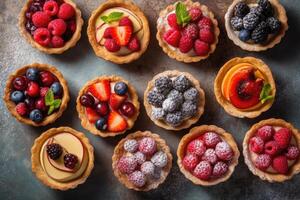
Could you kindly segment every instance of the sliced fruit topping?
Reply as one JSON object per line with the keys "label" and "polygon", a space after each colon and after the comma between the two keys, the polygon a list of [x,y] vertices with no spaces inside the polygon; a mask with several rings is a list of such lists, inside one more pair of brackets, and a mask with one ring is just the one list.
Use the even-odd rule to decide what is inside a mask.
{"label": "sliced fruit topping", "polygon": [[61,156],[63,152],[63,148],[61,147],[62,146],[56,143],[51,143],[53,144],[49,144],[46,146],[46,150],[48,155],[51,159],[56,160]]}
{"label": "sliced fruit topping", "polygon": [[93,107],[95,103],[95,101],[94,97],[89,94],[85,94],[80,97],[80,101],[81,105],[82,105],[86,107]]}
{"label": "sliced fruit topping", "polygon": [[122,82],[117,82],[114,86],[114,92],[119,95],[125,95],[127,93],[128,89],[128,87],[126,83]]}
{"label": "sliced fruit topping", "polygon": [[95,111],[91,108],[87,107],[86,109],[87,119],[88,117],[89,122],[94,124],[100,117],[100,115]]}
{"label": "sliced fruit topping", "polygon": [[130,102],[124,102],[120,107],[120,111],[124,116],[128,117],[132,117],[135,113],[135,106]]}
{"label": "sliced fruit topping", "polygon": [[111,32],[112,39],[113,38],[116,42],[117,44],[121,46],[125,46],[129,43],[132,33],[132,28],[129,26],[117,26],[119,27],[114,27]]}
{"label": "sliced fruit topping", "polygon": [[110,107],[114,110],[118,110],[123,102],[126,100],[127,96],[123,95],[125,96],[121,96],[117,94],[113,93],[112,93],[110,97],[109,103]]}
{"label": "sliced fruit topping", "polygon": [[171,29],[169,30],[165,33],[164,33],[163,37],[166,42],[170,45],[174,47],[178,47],[181,36],[181,35],[180,31],[179,31],[175,29]]}
{"label": "sliced fruit topping", "polygon": [[106,116],[109,112],[109,107],[107,103],[108,102],[99,102],[95,107],[96,112],[101,116]]}
{"label": "sliced fruit topping", "polygon": [[111,111],[108,116],[108,131],[113,132],[119,132],[123,131],[127,128],[128,124],[127,126],[127,121],[118,113],[114,111]]}
{"label": "sliced fruit topping", "polygon": [[96,98],[101,101],[107,101],[109,100],[111,91],[110,86],[110,81],[108,80],[102,80],[92,85],[88,88],[88,92],[89,92]]}
{"label": "sliced fruit topping", "polygon": [[68,153],[64,155],[64,163],[65,167],[69,168],[70,169],[74,169],[76,166],[78,162],[78,157],[76,155],[69,153]]}

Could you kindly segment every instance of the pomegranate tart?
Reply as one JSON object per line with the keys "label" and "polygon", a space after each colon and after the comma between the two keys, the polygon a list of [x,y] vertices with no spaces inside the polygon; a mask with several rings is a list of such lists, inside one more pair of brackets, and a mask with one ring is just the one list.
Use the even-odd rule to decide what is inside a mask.
{"label": "pomegranate tart", "polygon": [[75,3],[70,0],[27,0],[24,6],[21,11],[19,18],[19,26],[21,34],[32,46],[45,53],[52,54],[60,54],[72,47],[77,43],[81,36],[81,31],[83,23],[83,20],[81,16],[81,12],[78,8]]}
{"label": "pomegranate tart", "polygon": [[222,66],[218,73],[214,83],[214,90],[217,101],[225,110],[230,115],[241,118],[245,117],[250,118],[254,118],[258,116],[263,112],[267,111],[273,104],[276,92],[276,89],[272,74],[269,68],[261,59],[250,57],[241,58],[237,57],[230,60]]}
{"label": "pomegranate tart", "polygon": [[118,64],[128,63],[139,58],[146,50],[148,46],[150,38],[150,33],[148,21],[142,11],[130,0],[109,0],[99,6],[92,14],[89,20],[89,24],[87,30],[89,41],[96,55],[102,58]]}
{"label": "pomegranate tart", "polygon": [[3,99],[10,113],[18,120],[23,123],[34,126],[44,126],[53,122],[60,117],[66,108],[70,98],[67,83],[63,76],[55,67],[46,64],[32,63],[34,64],[27,65],[17,70],[9,76],[5,87]]}
{"label": "pomegranate tart", "polygon": [[139,107],[140,107],[136,91],[133,86],[121,77],[112,75],[114,76],[102,76],[90,81],[86,83],[80,91],[77,100],[77,111],[83,127],[92,133],[99,136],[104,137],[119,135],[132,128],[139,114]]}
{"label": "pomegranate tart", "polygon": [[121,183],[127,187],[127,188],[139,191],[148,191],[157,188],[160,184],[164,182],[169,173],[172,166],[172,156],[170,150],[165,141],[159,135],[151,133],[150,131],[137,131],[137,132],[130,134],[125,138],[121,140],[115,148],[114,153],[112,157],[112,167],[115,175]]}

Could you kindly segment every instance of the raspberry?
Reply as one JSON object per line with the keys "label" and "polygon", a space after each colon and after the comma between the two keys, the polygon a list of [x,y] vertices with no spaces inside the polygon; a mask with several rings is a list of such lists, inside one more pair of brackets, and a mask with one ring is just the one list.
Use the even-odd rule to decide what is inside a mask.
{"label": "raspberry", "polygon": [[59,8],[57,2],[53,0],[45,2],[44,6],[43,7],[44,12],[48,14],[50,16],[55,16],[58,12]]}
{"label": "raspberry", "polygon": [[203,29],[211,29],[212,27],[212,23],[211,19],[207,17],[203,17],[203,18],[199,20],[198,25],[198,26],[200,30]]}
{"label": "raspberry", "polygon": [[32,21],[35,26],[39,28],[42,27],[47,27],[47,26],[51,19],[49,15],[46,13],[41,11],[37,11],[39,12],[34,13],[32,17]]}
{"label": "raspberry", "polygon": [[279,148],[278,144],[274,141],[270,141],[266,143],[264,149],[265,149],[265,153],[269,154],[269,155],[273,156],[277,154],[280,148]]}
{"label": "raspberry", "polygon": [[263,141],[267,141],[271,140],[275,132],[275,131],[272,126],[265,125],[267,126],[264,126],[258,129],[257,134],[257,136],[261,138]]}
{"label": "raspberry", "polygon": [[130,173],[134,172],[135,168],[136,170],[137,165],[137,161],[134,156],[122,156],[118,162],[117,165],[118,170],[122,173],[130,174]]}
{"label": "raspberry", "polygon": [[157,148],[157,146],[155,140],[149,137],[144,137],[144,138],[140,140],[139,145],[139,151],[145,154],[151,156],[149,155],[153,155],[156,152]]}
{"label": "raspberry", "polygon": [[129,27],[133,28],[133,24],[131,20],[126,16],[127,17],[122,17],[119,22],[119,26],[131,26]]}
{"label": "raspberry", "polygon": [[137,187],[141,187],[145,185],[146,181],[146,178],[144,174],[140,171],[135,171],[129,175],[128,178],[131,183],[135,186]]}
{"label": "raspberry", "polygon": [[65,167],[69,168],[70,169],[74,169],[78,162],[78,159],[76,155],[69,153],[67,153],[64,157],[64,163]]}
{"label": "raspberry", "polygon": [[210,164],[208,163],[210,162],[205,161],[201,161],[195,168],[193,172],[194,175],[198,178],[204,180],[208,180],[210,177],[212,173],[212,168]]}
{"label": "raspberry", "polygon": [[58,48],[64,46],[64,40],[59,36],[53,36],[51,40],[52,47],[54,48]]}
{"label": "raspberry", "polygon": [[174,29],[171,29],[169,30],[165,33],[164,33],[163,37],[166,42],[170,45],[174,47],[178,47],[181,36],[181,34],[178,30]]}
{"label": "raspberry", "polygon": [[185,169],[191,171],[194,169],[199,162],[199,158],[196,155],[192,154],[189,154],[185,155],[185,156],[182,161],[182,163]]}
{"label": "raspberry", "polygon": [[63,152],[63,148],[61,147],[62,146],[56,143],[51,143],[53,144],[48,144],[46,147],[47,151],[46,149],[48,155],[51,159],[56,160],[61,156]]}
{"label": "raspberry", "polygon": [[157,167],[162,168],[166,166],[168,162],[168,158],[166,153],[162,151],[159,151],[155,153],[151,159],[151,162]]}
{"label": "raspberry", "polygon": [[107,38],[105,39],[109,38],[112,38],[112,31],[115,29],[112,27],[107,27],[104,32],[103,34],[103,38]]}
{"label": "raspberry", "polygon": [[194,22],[198,21],[202,16],[202,12],[200,8],[196,7],[192,7],[189,11],[189,16],[191,17],[191,21]]}
{"label": "raspberry", "polygon": [[211,30],[207,29],[201,29],[199,32],[199,38],[200,40],[209,44],[212,44],[213,43],[215,38],[213,32]]}
{"label": "raspberry", "polygon": [[261,154],[259,155],[258,155],[254,162],[255,166],[259,169],[262,170],[266,170],[271,164],[271,159],[270,155],[266,154]]}
{"label": "raspberry", "polygon": [[142,153],[138,151],[139,152],[134,153],[134,156],[136,160],[139,165],[143,164],[146,160],[146,156]]}
{"label": "raspberry", "polygon": [[185,36],[182,36],[179,42],[179,48],[180,52],[185,53],[189,52],[193,47],[193,40],[189,37],[187,35],[183,35]]}
{"label": "raspberry", "polygon": [[25,103],[21,102],[22,103],[18,103],[15,108],[17,113],[22,116],[26,116],[24,115],[28,114],[28,109]]}
{"label": "raspberry", "polygon": [[287,148],[286,157],[290,160],[294,160],[298,158],[299,154],[300,153],[298,148],[295,146],[290,146]]}
{"label": "raspberry", "polygon": [[201,159],[204,161],[207,161],[213,165],[218,161],[218,159],[214,149],[207,149],[203,155]]}
{"label": "raspberry", "polygon": [[204,56],[208,54],[210,49],[209,45],[206,43],[198,39],[197,39],[194,44],[194,49],[195,53],[199,56]]}
{"label": "raspberry", "polygon": [[109,51],[111,52],[115,52],[119,51],[121,47],[120,48],[120,44],[119,46],[114,39],[106,39],[104,43],[105,48]]}
{"label": "raspberry", "polygon": [[132,38],[127,45],[127,48],[133,52],[141,50],[140,49],[140,43],[137,37],[136,36]]}
{"label": "raspberry", "polygon": [[216,145],[215,149],[216,155],[217,155],[219,159],[224,160],[226,161],[231,159],[233,156],[233,152],[231,148],[227,142],[220,142]]}
{"label": "raspberry", "polygon": [[57,17],[61,19],[67,20],[71,18],[75,15],[75,11],[72,5],[71,5],[67,3],[64,3],[60,5]]}
{"label": "raspberry", "polygon": [[289,129],[287,128],[282,128],[280,129],[275,133],[273,137],[274,137],[274,139],[278,144],[281,149],[283,149],[287,148],[290,142],[291,138],[291,133]]}
{"label": "raspberry", "polygon": [[34,40],[39,44],[43,46],[47,46],[49,45],[51,40],[51,36],[49,30],[45,28],[38,28],[34,33]]}
{"label": "raspberry", "polygon": [[123,146],[124,150],[128,152],[133,153],[137,151],[138,147],[138,142],[134,139],[130,139],[126,140]]}
{"label": "raspberry", "polygon": [[264,142],[261,138],[254,136],[256,137],[252,137],[249,142],[249,147],[251,151],[257,153],[261,153],[264,149]]}
{"label": "raspberry", "polygon": [[152,162],[148,161],[147,161],[143,163],[140,168],[141,171],[144,175],[151,176],[153,175],[155,170],[155,166]]}
{"label": "raspberry", "polygon": [[206,149],[205,145],[204,145],[203,141],[199,140],[200,139],[196,139],[192,141],[187,145],[187,152],[198,156],[202,156],[205,153]]}
{"label": "raspberry", "polygon": [[168,15],[167,20],[170,27],[176,29],[176,30],[180,30],[181,28],[179,24],[177,22],[177,18],[175,13],[171,13],[173,14]]}
{"label": "raspberry", "polygon": [[55,19],[51,21],[48,25],[48,29],[52,35],[60,36],[64,34],[67,28],[67,26],[64,20],[60,19]]}
{"label": "raspberry", "polygon": [[68,21],[67,24],[67,30],[68,30],[72,33],[74,33],[76,30],[76,24],[75,20],[70,20],[72,21]]}
{"label": "raspberry", "polygon": [[193,40],[197,39],[199,35],[199,29],[197,25],[193,23],[189,24],[182,30],[182,35],[185,36],[186,36],[192,39]]}
{"label": "raspberry", "polygon": [[277,171],[278,173],[282,174],[286,174],[288,171],[288,162],[286,156],[277,156],[279,157],[275,157],[273,160],[272,165],[273,169]]}
{"label": "raspberry", "polygon": [[206,132],[203,136],[203,140],[204,142],[207,147],[214,148],[220,141],[221,143],[221,139],[218,134],[217,134],[213,132]]}
{"label": "raspberry", "polygon": [[224,175],[228,170],[228,165],[225,163],[221,161],[220,161],[216,163],[213,168],[212,175],[216,177],[220,177]]}

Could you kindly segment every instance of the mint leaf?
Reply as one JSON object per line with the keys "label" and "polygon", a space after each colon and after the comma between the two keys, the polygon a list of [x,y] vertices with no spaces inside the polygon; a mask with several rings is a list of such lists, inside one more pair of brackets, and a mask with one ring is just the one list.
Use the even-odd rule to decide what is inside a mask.
{"label": "mint leaf", "polygon": [[177,19],[177,23],[182,26],[185,26],[191,19],[190,15],[189,17],[189,12],[188,12],[184,3],[180,2],[179,1],[176,5],[176,7],[175,11]]}
{"label": "mint leaf", "polygon": [[56,99],[54,100],[52,105],[53,105],[55,109],[59,108],[61,104],[61,99]]}
{"label": "mint leaf", "polygon": [[49,115],[53,112],[55,108],[54,105],[51,105],[49,108],[47,115],[48,114]]}
{"label": "mint leaf", "polygon": [[45,104],[48,106],[52,105],[52,104],[54,100],[54,95],[52,90],[50,89],[49,89],[46,94],[45,97]]}
{"label": "mint leaf", "polygon": [[270,84],[269,83],[265,83],[260,94],[260,96],[259,100],[260,100],[262,104],[266,102],[266,101],[274,98],[274,96],[270,95],[272,89]]}
{"label": "mint leaf", "polygon": [[106,23],[110,23],[114,21],[118,21],[123,15],[123,13],[121,12],[113,12],[111,13],[107,16],[101,16],[101,19]]}

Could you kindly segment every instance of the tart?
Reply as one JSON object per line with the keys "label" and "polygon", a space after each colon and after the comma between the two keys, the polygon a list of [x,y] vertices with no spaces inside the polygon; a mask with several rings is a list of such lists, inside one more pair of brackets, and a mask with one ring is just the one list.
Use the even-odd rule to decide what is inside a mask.
{"label": "tart", "polygon": [[159,44],[163,50],[169,57],[186,63],[197,62],[207,58],[215,51],[220,31],[218,27],[218,23],[213,14],[208,7],[198,2],[194,2],[190,0],[187,0],[183,2],[179,1],[166,7],[165,9],[161,11],[157,23],[157,32],[156,37],[159,42]]}
{"label": "tart", "polygon": [[94,166],[94,150],[87,137],[82,133],[68,127],[51,128],[40,135],[34,142],[31,152],[32,171],[42,183],[54,189],[65,190],[72,189],[85,182],[85,181],[90,174]]}
{"label": "tart", "polygon": [[121,183],[127,187],[128,189],[132,189],[138,191],[148,191],[156,188],[164,182],[169,173],[172,166],[172,156],[170,150],[165,141],[159,135],[151,133],[150,131],[137,131],[137,132],[130,134],[125,138],[121,140],[115,148],[114,153],[112,157],[112,167],[115,175]]}
{"label": "tart", "polygon": [[182,72],[174,70],[172,71],[167,71],[160,73],[153,77],[152,81],[149,81],[146,89],[144,93],[144,104],[147,113],[150,118],[156,125],[169,130],[179,130],[190,127],[193,124],[197,122],[204,111],[205,97],[204,90],[200,86],[200,82],[190,74],[186,72]]}
{"label": "tart", "polygon": [[191,129],[190,132],[183,137],[180,142],[177,150],[177,154],[178,158],[177,163],[181,171],[185,177],[197,185],[208,186],[215,185],[225,181],[230,178],[235,168],[238,163],[238,159],[240,154],[236,143],[232,135],[221,128],[213,125],[202,125]]}
{"label": "tart", "polygon": [[16,119],[25,124],[35,126],[44,126],[53,122],[60,117],[66,108],[69,101],[70,100],[68,86],[66,81],[63,76],[55,67],[46,64],[32,63],[34,64],[27,65],[17,70],[8,77],[6,84],[3,98],[9,111]]}
{"label": "tart", "polygon": [[129,0],[109,0],[99,6],[92,14],[89,20],[87,31],[89,41],[96,55],[104,59],[118,64],[129,63],[132,61],[137,60],[146,50],[148,46],[150,38],[150,31],[148,21],[147,19],[139,7]]}
{"label": "tart", "polygon": [[280,42],[288,28],[286,12],[284,8],[278,0],[260,0],[256,1],[252,0],[234,0],[232,4],[230,5],[226,14],[225,15],[225,25],[228,37],[238,46],[245,50],[252,51],[263,51],[273,47]]}
{"label": "tart", "polygon": [[282,182],[291,179],[292,177],[300,172],[299,152],[300,144],[300,132],[291,124],[281,119],[275,119],[270,119],[264,120],[254,124],[246,134],[243,143],[243,152],[246,164],[251,172],[263,180],[271,182]]}
{"label": "tart", "polygon": [[76,106],[79,117],[81,120],[81,125],[92,133],[99,136],[104,137],[119,135],[132,128],[139,114],[139,107],[140,107],[136,91],[133,86],[121,77],[112,75],[114,76],[102,76],[90,81],[86,83],[80,91],[77,100],[77,106]]}
{"label": "tart", "polygon": [[241,118],[247,117],[248,118],[254,118],[258,116],[263,112],[267,111],[273,104],[276,92],[276,89],[272,74],[269,68],[262,60],[252,57],[247,57],[241,58],[237,57],[230,60],[222,66],[217,75],[214,84],[214,90],[217,101],[225,110],[230,115]]}
{"label": "tart", "polygon": [[83,23],[81,12],[73,1],[69,0],[53,0],[49,1],[39,0],[27,0],[21,11],[19,18],[19,26],[21,34],[27,41],[31,45],[41,51],[48,54],[60,54],[72,47],[76,45],[81,36],[81,31]]}

